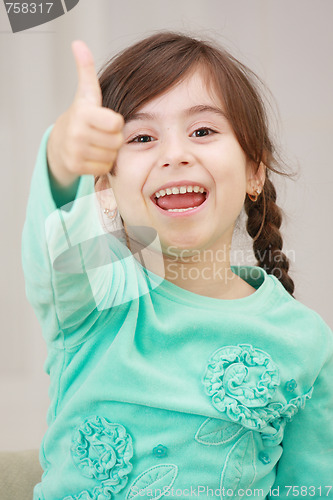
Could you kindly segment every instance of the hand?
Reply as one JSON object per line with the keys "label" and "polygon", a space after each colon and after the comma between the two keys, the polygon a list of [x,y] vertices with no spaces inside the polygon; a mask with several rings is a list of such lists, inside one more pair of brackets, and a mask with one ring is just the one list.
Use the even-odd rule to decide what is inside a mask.
{"label": "hand", "polygon": [[123,143],[123,136],[122,132],[124,124],[123,117],[110,109],[102,107],[102,96],[92,54],[83,41],[76,41],[71,44],[76,63],[78,75],[78,88],[73,102],[69,109],[59,117],[54,126],[50,135],[47,148],[48,161],[51,172],[60,185],[67,186],[73,183],[78,176],[89,174],[96,176],[105,174],[109,172]]}

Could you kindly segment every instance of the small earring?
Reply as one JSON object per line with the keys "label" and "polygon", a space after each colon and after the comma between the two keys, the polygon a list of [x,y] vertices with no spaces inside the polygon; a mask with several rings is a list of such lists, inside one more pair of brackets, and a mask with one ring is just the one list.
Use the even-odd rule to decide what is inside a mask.
{"label": "small earring", "polygon": [[248,192],[248,196],[249,198],[252,202],[256,202],[261,192],[259,188],[258,187],[255,191],[256,194],[249,194]]}
{"label": "small earring", "polygon": [[107,208],[104,208],[103,212],[108,219],[113,220],[116,218],[117,214],[117,209],[111,210]]}

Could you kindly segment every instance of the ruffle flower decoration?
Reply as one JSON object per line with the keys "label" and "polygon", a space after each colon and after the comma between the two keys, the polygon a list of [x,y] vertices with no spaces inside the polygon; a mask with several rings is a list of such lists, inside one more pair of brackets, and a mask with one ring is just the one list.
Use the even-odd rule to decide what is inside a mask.
{"label": "ruffle flower decoration", "polygon": [[[280,377],[278,367],[267,353],[246,344],[240,344],[236,346],[226,346],[215,351],[209,360],[203,379],[206,393],[212,398],[212,403],[218,411],[227,415],[229,419],[240,424],[249,429],[261,431],[265,440],[270,440],[276,444],[281,441],[286,420],[290,420],[300,407],[304,406],[307,399],[311,397],[313,389],[303,395],[294,398],[287,403],[281,401],[282,394],[278,394],[276,390],[280,383]],[[293,389],[298,385],[294,382]]]}
{"label": "ruffle flower decoration", "polygon": [[95,478],[101,481],[103,488],[107,488],[111,493],[117,493],[123,489],[127,483],[127,476],[131,472],[132,468],[130,461],[133,455],[132,439],[121,424],[113,423],[102,417],[97,416],[86,420],[76,431],[73,440],[71,451],[72,457],[75,464],[83,476],[91,478]]}
{"label": "ruffle flower decoration", "polygon": [[217,350],[210,358],[203,380],[206,392],[212,399],[212,403],[217,410],[226,414],[233,421],[252,429],[263,429],[271,419],[280,415],[276,412],[280,405],[271,401],[280,382],[279,372],[277,367],[268,354],[249,345],[242,344],[237,346],[227,346]]}

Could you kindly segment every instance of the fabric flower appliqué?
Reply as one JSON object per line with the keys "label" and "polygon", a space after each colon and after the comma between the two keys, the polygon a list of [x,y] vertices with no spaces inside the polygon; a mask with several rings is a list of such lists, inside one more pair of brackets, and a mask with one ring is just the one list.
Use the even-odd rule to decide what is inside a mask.
{"label": "fabric flower appliqu\u00e9", "polygon": [[271,401],[280,382],[279,369],[268,354],[247,344],[242,344],[235,346],[227,346],[215,351],[209,360],[203,379],[203,383],[207,394],[211,396],[214,407],[219,411],[227,414],[230,419],[253,429],[261,429],[266,426],[269,421],[279,416],[280,403],[275,403]]}
{"label": "fabric flower appliqu\u00e9", "polygon": [[294,379],[290,379],[292,380],[287,381],[285,385],[285,387],[286,391],[290,392],[294,392],[294,391],[297,387],[297,383]]}
{"label": "fabric flower appliqu\u00e9", "polygon": [[160,444],[154,448],[153,451],[153,455],[157,458],[165,458],[167,455],[167,448],[163,445]]}
{"label": "fabric flower appliqu\u00e9", "polygon": [[112,423],[105,418],[96,416],[86,420],[75,432],[71,449],[72,458],[76,466],[84,477],[95,478],[102,482],[103,487],[108,487],[113,493],[117,493],[124,488],[127,482],[127,475],[131,472],[132,468],[130,461],[133,455],[132,439],[122,424]]}

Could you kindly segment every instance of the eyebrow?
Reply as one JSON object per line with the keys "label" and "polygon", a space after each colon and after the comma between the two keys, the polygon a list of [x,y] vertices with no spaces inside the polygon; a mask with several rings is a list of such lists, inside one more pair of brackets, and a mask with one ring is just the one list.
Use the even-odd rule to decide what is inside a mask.
{"label": "eyebrow", "polygon": [[[196,114],[207,112],[213,113],[223,117],[223,118],[227,119],[227,117],[223,110],[217,107],[212,106],[208,105],[197,105],[190,108],[184,109],[183,113],[185,117],[189,117]],[[158,118],[158,115],[154,113],[139,112],[133,114],[127,121],[127,123],[136,120],[154,120]]]}

